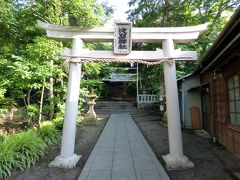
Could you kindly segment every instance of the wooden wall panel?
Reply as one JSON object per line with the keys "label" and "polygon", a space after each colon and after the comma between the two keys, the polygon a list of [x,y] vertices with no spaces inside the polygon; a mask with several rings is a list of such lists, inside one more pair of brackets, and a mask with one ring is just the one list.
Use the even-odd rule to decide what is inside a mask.
{"label": "wooden wall panel", "polygon": [[221,115],[222,121],[221,122],[226,124],[227,122],[226,115],[226,111],[224,107],[222,108],[221,108],[220,112],[221,110]]}
{"label": "wooden wall panel", "polygon": [[228,129],[228,133],[227,136],[228,134],[227,143],[227,147],[230,151],[234,153],[234,131],[233,131],[230,129]]}
{"label": "wooden wall panel", "polygon": [[[229,122],[229,107],[228,100],[227,79],[231,76],[240,72],[240,56],[231,59],[228,63],[221,67],[221,71],[215,71],[216,78],[213,78],[214,70],[209,71],[202,74],[200,78],[201,83],[209,83],[209,106],[210,104],[209,111],[209,117],[205,119],[205,124],[207,124],[206,130],[213,136],[216,136],[218,141],[226,147],[232,152],[240,156],[240,126],[233,129],[232,125]],[[239,46],[237,50],[240,50]],[[214,131],[215,128],[215,133]]]}
{"label": "wooden wall panel", "polygon": [[238,154],[239,156],[240,154],[240,133],[236,131],[234,131],[234,138],[233,136],[234,143],[233,141],[234,145],[234,153]]}
{"label": "wooden wall panel", "polygon": [[[211,84],[209,84],[208,92],[209,96],[209,105],[208,112],[205,117],[207,118],[203,119],[205,125],[204,129],[211,135],[213,135],[213,110],[212,105],[213,107],[212,99],[212,95],[211,97],[212,91],[212,89]],[[212,78],[212,73],[210,72],[206,72],[201,75],[201,84],[203,84],[210,83],[210,81]]]}
{"label": "wooden wall panel", "polygon": [[227,146],[228,142],[227,144],[228,136],[228,130],[227,126],[222,124],[222,143],[226,148]]}
{"label": "wooden wall panel", "polygon": [[217,138],[220,143],[222,143],[223,139],[222,134],[222,130],[221,123],[217,123]]}

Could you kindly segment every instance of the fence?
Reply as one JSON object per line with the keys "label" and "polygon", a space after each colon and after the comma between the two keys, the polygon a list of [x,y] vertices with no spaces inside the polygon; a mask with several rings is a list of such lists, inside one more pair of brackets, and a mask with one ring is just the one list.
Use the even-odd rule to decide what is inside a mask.
{"label": "fence", "polygon": [[159,96],[157,95],[141,94],[139,94],[137,98],[137,103],[152,103],[159,102]]}

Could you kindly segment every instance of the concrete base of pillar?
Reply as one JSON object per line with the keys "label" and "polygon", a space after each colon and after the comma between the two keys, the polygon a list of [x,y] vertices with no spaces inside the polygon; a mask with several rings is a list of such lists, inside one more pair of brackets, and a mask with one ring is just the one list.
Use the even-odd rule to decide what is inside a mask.
{"label": "concrete base of pillar", "polygon": [[75,168],[77,163],[81,157],[81,155],[78,155],[74,154],[73,156],[66,158],[65,158],[60,155],[55,158],[49,165],[49,167],[56,167],[68,169],[72,169]]}
{"label": "concrete base of pillar", "polygon": [[193,163],[185,156],[184,156],[181,158],[177,159],[174,157],[172,157],[169,153],[168,155],[162,156],[166,164],[166,168],[169,170],[181,170],[193,168],[195,166],[194,163]]}

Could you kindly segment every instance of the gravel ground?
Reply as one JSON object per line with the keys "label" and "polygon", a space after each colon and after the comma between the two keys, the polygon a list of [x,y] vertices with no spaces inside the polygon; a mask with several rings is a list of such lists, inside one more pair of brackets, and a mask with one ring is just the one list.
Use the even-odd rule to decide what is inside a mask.
{"label": "gravel ground", "polygon": [[[197,135],[196,131],[185,130],[182,134],[183,138],[184,153],[191,161],[195,163],[195,167],[191,169],[187,170],[166,170],[171,179],[176,180],[227,180],[238,179],[238,172],[240,172],[240,158],[237,157],[220,145],[211,143],[210,139],[205,135]],[[149,116],[147,117],[135,117],[134,119],[137,125],[143,134],[155,153],[157,157],[164,167],[165,164],[162,155],[166,155],[169,151],[168,142],[168,135],[167,128],[162,126],[159,122],[160,117]]]}

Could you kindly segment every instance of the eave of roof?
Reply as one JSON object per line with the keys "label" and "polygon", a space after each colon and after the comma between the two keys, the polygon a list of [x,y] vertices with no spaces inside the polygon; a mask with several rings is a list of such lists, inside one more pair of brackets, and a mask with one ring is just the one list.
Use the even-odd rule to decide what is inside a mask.
{"label": "eave of roof", "polygon": [[191,72],[190,74],[188,74],[184,76],[182,76],[182,77],[177,79],[177,81],[180,81],[193,75]]}
{"label": "eave of roof", "polygon": [[[194,74],[200,71],[209,65],[214,58],[218,55],[218,52],[220,52],[225,48],[228,43],[232,41],[235,37],[232,33],[238,29],[238,28],[236,27],[240,25],[240,6],[239,6],[234,13],[228,22],[225,27],[221,32],[213,44],[208,50],[201,60],[197,68],[192,74]],[[239,29],[238,32],[240,32]]]}

